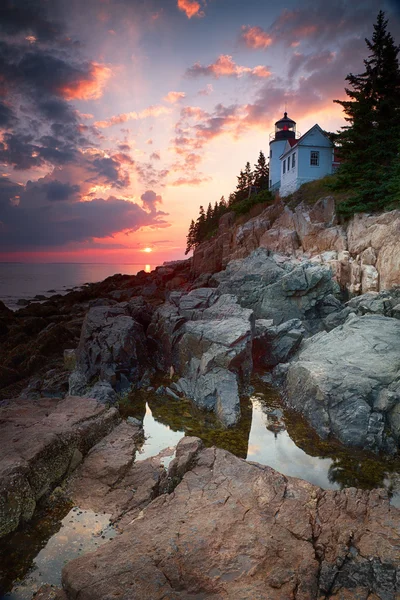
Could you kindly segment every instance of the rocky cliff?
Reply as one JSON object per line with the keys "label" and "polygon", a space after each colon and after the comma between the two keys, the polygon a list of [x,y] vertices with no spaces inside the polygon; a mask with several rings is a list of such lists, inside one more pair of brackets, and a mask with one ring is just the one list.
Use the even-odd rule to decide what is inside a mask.
{"label": "rocky cliff", "polygon": [[203,243],[195,250],[193,258],[193,271],[195,275],[217,272],[225,268],[231,260],[243,258],[259,247],[283,254],[296,256],[299,260],[310,259],[317,263],[327,264],[331,267],[340,286],[352,295],[388,289],[400,283],[400,209],[378,215],[360,214],[354,216],[348,223],[340,224],[336,214],[334,197],[328,196],[320,199],[312,206],[302,203],[292,209],[287,206],[279,199],[256,216],[244,222],[235,219],[234,213],[228,213],[221,218],[217,235],[209,241]]}

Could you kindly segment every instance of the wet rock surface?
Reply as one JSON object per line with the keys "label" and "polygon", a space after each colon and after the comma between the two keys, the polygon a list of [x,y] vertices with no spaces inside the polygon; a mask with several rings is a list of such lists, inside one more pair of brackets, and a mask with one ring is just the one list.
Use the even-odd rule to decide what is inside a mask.
{"label": "wet rock surface", "polygon": [[302,413],[322,438],[332,434],[347,445],[366,447],[375,450],[382,449],[388,452],[395,452],[400,440],[400,389],[399,385],[400,367],[400,325],[397,319],[385,317],[378,314],[359,316],[350,316],[343,325],[327,333],[320,333],[306,341],[295,358],[288,366],[285,387],[287,401],[290,406]]}
{"label": "wet rock surface", "polygon": [[124,533],[95,552],[74,560],[66,565],[63,572],[63,588],[68,598],[103,599],[116,596],[146,600],[190,598],[219,599],[225,598],[285,600],[289,598],[308,600],[327,598],[396,600],[399,596],[400,511],[389,506],[385,492],[377,490],[366,492],[350,488],[341,492],[325,491],[301,480],[285,477],[270,468],[238,459],[228,452],[215,448],[203,449],[196,438],[187,438],[178,445],[177,457],[170,465],[169,474],[176,479],[174,492],[157,497],[125,529]]}
{"label": "wet rock surface", "polygon": [[140,511],[153,499],[160,493],[160,488],[165,478],[165,471],[158,457],[142,461],[135,462],[136,451],[143,441],[143,428],[124,422],[119,425],[107,436],[92,448],[83,462],[77,469],[68,484],[67,492],[72,501],[81,508],[110,514],[112,522],[121,530],[139,515]]}
{"label": "wet rock surface", "polygon": [[58,482],[77,466],[89,449],[105,436],[117,424],[119,417],[116,408],[109,409],[92,399],[69,397],[63,400],[47,399],[34,400],[20,399],[4,402],[0,407],[0,436],[2,447],[2,458],[0,464],[0,536],[3,536],[17,528],[20,523],[28,520],[32,517],[38,500],[50,492]]}

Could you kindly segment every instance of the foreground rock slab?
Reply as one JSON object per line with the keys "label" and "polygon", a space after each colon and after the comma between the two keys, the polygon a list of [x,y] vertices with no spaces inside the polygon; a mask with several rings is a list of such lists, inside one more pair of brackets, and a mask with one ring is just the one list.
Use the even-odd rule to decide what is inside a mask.
{"label": "foreground rock slab", "polygon": [[61,401],[49,398],[36,400],[19,399],[3,402],[0,408],[0,435],[2,454],[0,465],[0,537],[16,529],[21,522],[29,520],[33,514],[38,500],[52,490],[59,481],[76,467],[90,448],[111,431],[119,419],[117,410],[113,408],[108,409],[93,399],[74,397],[68,397]]}
{"label": "foreground rock slab", "polygon": [[81,508],[111,514],[111,520],[121,530],[139,514],[140,510],[158,495],[161,484],[166,474],[164,469],[158,457],[151,458],[143,461],[135,461],[137,454],[137,449],[143,442],[143,428],[123,422],[91,449],[82,463],[76,470],[69,481],[67,491],[72,501]]}
{"label": "foreground rock slab", "polygon": [[200,449],[199,440],[186,437],[178,446],[176,459],[170,465],[170,474],[184,476],[173,493],[160,496],[144,509],[123,534],[95,552],[71,561],[63,570],[63,587],[69,599],[98,600],[113,598],[145,600],[229,600],[309,600],[327,598],[374,600],[395,600],[400,597],[400,511],[391,507],[385,492],[378,490],[367,492],[349,488],[341,492],[324,491],[302,480],[287,478],[268,467],[244,461],[225,451],[216,448]]}
{"label": "foreground rock slab", "polygon": [[327,333],[321,333],[307,340],[288,369],[286,381],[286,398],[289,405],[303,414],[322,438],[332,434],[345,444],[395,452],[400,439],[400,320],[379,315],[367,315],[359,317],[351,317],[342,325]]}

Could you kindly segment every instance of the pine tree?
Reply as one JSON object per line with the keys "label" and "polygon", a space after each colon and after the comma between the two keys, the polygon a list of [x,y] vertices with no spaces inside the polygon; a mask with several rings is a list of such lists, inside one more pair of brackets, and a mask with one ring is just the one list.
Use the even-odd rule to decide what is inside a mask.
{"label": "pine tree", "polygon": [[196,244],[195,238],[196,236],[196,228],[194,220],[192,219],[190,224],[189,229],[187,236],[187,246],[185,251],[185,255],[187,255],[191,250],[195,248]]}
{"label": "pine tree", "polygon": [[255,164],[254,177],[254,185],[260,190],[267,189],[269,185],[269,167],[266,160],[264,153],[260,151],[257,163]]}
{"label": "pine tree", "polygon": [[246,162],[244,173],[244,174],[246,181],[246,190],[248,193],[250,189],[253,184],[253,178],[254,180],[253,171],[252,173],[250,162]]}
{"label": "pine tree", "polygon": [[342,164],[338,172],[335,186],[339,189],[349,190],[351,197],[339,205],[339,209],[344,213],[350,214],[362,211],[379,210],[389,203],[388,172],[398,153],[398,141],[400,137],[400,71],[398,57],[400,47],[395,45],[393,38],[387,30],[387,21],[384,16],[384,11],[379,11],[371,41],[365,40],[370,54],[364,61],[365,71],[358,75],[349,74],[346,79],[350,85],[345,90],[349,100],[334,100],[343,107],[348,124],[339,134],[337,140]]}

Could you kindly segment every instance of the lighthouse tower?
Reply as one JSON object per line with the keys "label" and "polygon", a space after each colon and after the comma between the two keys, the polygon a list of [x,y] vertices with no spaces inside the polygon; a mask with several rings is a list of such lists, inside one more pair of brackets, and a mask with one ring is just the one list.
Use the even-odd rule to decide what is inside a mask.
{"label": "lighthouse tower", "polygon": [[283,153],[287,140],[296,140],[296,122],[295,122],[287,116],[287,112],[285,112],[283,118],[279,120],[275,123],[275,131],[270,134],[270,139],[269,170],[270,176],[269,189],[279,189],[281,178],[281,166],[280,157]]}

